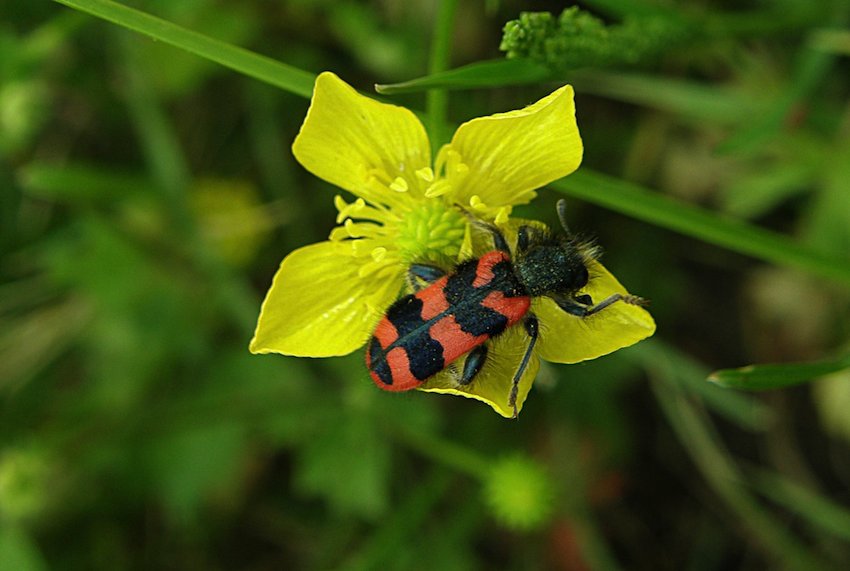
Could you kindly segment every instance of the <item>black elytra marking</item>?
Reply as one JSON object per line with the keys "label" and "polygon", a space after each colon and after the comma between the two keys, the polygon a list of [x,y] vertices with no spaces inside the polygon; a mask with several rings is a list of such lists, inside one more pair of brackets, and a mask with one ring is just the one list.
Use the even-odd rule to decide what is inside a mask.
{"label": "black elytra marking", "polygon": [[377,375],[381,382],[387,385],[393,385],[393,380],[392,375],[384,353],[379,341],[376,337],[372,337],[369,344],[368,350],[370,358],[370,369]]}
{"label": "black elytra marking", "polygon": [[444,291],[446,299],[450,306],[460,310],[452,311],[458,324],[463,331],[474,336],[485,335],[494,336],[504,331],[507,325],[507,317],[496,311],[480,304],[491,292],[500,291],[507,297],[524,295],[523,288],[515,278],[509,261],[500,262],[494,265],[492,269],[494,276],[490,282],[477,288],[472,285],[475,279],[479,260],[471,260],[460,265],[447,281]]}
{"label": "black elytra marking", "polygon": [[[377,341],[369,348],[372,368],[384,383],[392,384],[391,371],[386,361],[386,352],[395,347],[402,347],[407,354],[410,373],[421,382],[445,369],[443,346],[429,335],[429,329],[433,324],[450,315],[454,317],[462,331],[474,336],[486,335],[492,337],[502,333],[506,328],[508,320],[506,316],[481,304],[490,293],[498,291],[509,297],[526,295],[525,290],[514,275],[510,261],[499,262],[492,267],[493,279],[479,287],[472,287],[480,260],[472,259],[459,265],[449,277],[444,292],[449,310],[427,321],[422,318],[423,301],[413,295],[405,296],[392,305],[385,316],[395,328],[398,335],[397,339],[384,350]],[[475,376],[470,370],[469,379]],[[484,364],[482,358],[478,368]]]}
{"label": "black elytra marking", "polygon": [[388,350],[394,346],[401,346],[407,353],[410,371],[417,379],[424,380],[442,370],[444,366],[443,347],[439,342],[431,338],[427,331],[427,322],[421,318],[423,302],[412,294],[402,298],[390,307],[387,313],[387,319],[391,322],[398,332],[398,341],[391,344]]}
{"label": "black elytra marking", "polygon": [[411,342],[404,343],[404,347],[407,352],[410,367],[410,371],[418,380],[423,381],[444,369],[443,347],[439,342],[433,339],[428,335],[423,334],[411,339]]}

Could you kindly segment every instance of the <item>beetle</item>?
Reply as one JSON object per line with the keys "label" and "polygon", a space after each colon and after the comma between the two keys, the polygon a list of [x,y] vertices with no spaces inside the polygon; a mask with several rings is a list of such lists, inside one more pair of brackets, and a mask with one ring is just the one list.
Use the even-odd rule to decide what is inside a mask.
{"label": "beetle", "polygon": [[429,284],[394,302],[378,324],[367,346],[366,364],[376,385],[387,391],[406,391],[416,388],[463,356],[468,355],[456,382],[460,385],[469,385],[481,370],[487,358],[487,343],[520,322],[529,338],[528,345],[513,378],[509,404],[517,417],[516,402],[519,382],[528,364],[539,335],[539,321],[530,310],[532,298],[548,296],[566,313],[582,318],[589,317],[619,301],[637,305],[646,304],[645,300],[634,295],[616,293],[595,304],[589,295],[578,293],[589,282],[588,264],[598,258],[601,252],[597,246],[570,233],[565,218],[566,201],[560,200],[557,205],[557,212],[564,234],[555,234],[537,227],[524,225],[518,229],[516,251],[513,255],[502,232],[494,226],[472,219],[472,223],[489,231],[495,248],[479,257],[462,262],[448,273],[437,267],[424,264],[413,264],[409,270],[409,280],[414,290],[420,281]]}

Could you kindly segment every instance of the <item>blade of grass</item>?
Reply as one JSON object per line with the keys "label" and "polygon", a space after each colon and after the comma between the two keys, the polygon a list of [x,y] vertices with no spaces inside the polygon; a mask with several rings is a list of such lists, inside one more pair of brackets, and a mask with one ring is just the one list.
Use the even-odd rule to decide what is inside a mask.
{"label": "blade of grass", "polygon": [[415,542],[421,529],[426,525],[426,521],[433,511],[435,506],[448,490],[451,483],[451,473],[442,466],[436,466],[431,469],[417,486],[397,505],[389,516],[383,520],[377,529],[363,544],[359,551],[343,566],[347,571],[370,570],[385,568],[393,558],[394,552],[399,546]]}
{"label": "blade of grass", "polygon": [[188,163],[180,144],[178,136],[155,91],[140,67],[137,38],[116,34],[116,43],[119,49],[115,50],[121,57],[119,64],[126,83],[126,88],[122,90],[131,121],[136,131],[138,141],[144,154],[152,177],[170,207],[171,212],[184,235],[191,235],[195,232],[193,216],[190,212],[186,196],[192,177]]}
{"label": "blade of grass", "polygon": [[[676,371],[675,381],[688,393],[699,398],[709,409],[742,427],[750,430],[763,431],[769,430],[775,420],[772,409],[759,400],[748,395],[724,389],[704,382],[709,370],[701,364],[668,344],[658,339],[651,339],[629,349],[625,355],[635,360],[640,366],[650,367],[659,362],[666,363]],[[736,398],[727,398],[732,395]]]}
{"label": "blade of grass", "polygon": [[850,510],[806,487],[768,470],[756,469],[754,473],[756,483],[754,490],[780,505],[798,514],[815,528],[850,542]]}
{"label": "blade of grass", "polygon": [[681,391],[675,378],[677,374],[676,369],[670,363],[658,361],[646,369],[653,380],[651,386],[661,408],[683,446],[718,497],[725,502],[727,508],[737,516],[750,534],[766,552],[780,560],[783,567],[808,571],[833,568],[814,554],[787,530],[747,492],[739,472],[728,452],[722,446],[709,421]]}
{"label": "blade of grass", "polygon": [[421,91],[434,88],[451,89],[465,89],[536,83],[549,79],[551,74],[546,68],[534,62],[522,59],[500,60],[483,61],[402,82],[390,84],[376,84],[375,89],[380,93],[386,95]]}
{"label": "blade of grass", "polygon": [[752,365],[735,369],[726,369],[713,372],[707,379],[723,387],[755,391],[765,390],[801,384],[822,376],[850,368],[850,355],[836,360],[801,363]]}
{"label": "blade of grass", "polygon": [[137,32],[218,63],[246,75],[306,98],[311,96],[316,75],[230,44],[225,43],[174,24],[141,11],[107,0],[53,0],[69,7],[85,12],[133,31]]}
{"label": "blade of grass", "polygon": [[557,190],[581,199],[673,231],[734,251],[774,263],[802,270],[850,286],[850,261],[825,255],[779,234],[746,223],[742,221],[705,210],[650,191],[632,183],[594,172],[588,169],[583,169],[550,185]]}
{"label": "blade of grass", "polygon": [[725,88],[702,83],[658,75],[591,70],[572,72],[569,79],[578,92],[597,95],[646,107],[659,110],[699,121],[708,121],[725,124],[739,124],[751,119],[760,108],[759,101]]}
{"label": "blade of grass", "polygon": [[804,102],[829,74],[833,66],[835,58],[833,54],[816,50],[806,49],[800,55],[796,70],[788,85],[774,104],[763,114],[747,124],[743,128],[720,145],[717,151],[725,153],[743,152],[754,148],[775,135],[784,128],[794,108]]}

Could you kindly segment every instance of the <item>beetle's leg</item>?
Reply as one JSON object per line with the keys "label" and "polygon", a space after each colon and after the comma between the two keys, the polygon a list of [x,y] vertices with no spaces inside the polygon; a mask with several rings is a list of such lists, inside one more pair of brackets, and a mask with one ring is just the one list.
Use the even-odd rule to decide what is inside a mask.
{"label": "beetle's leg", "polygon": [[591,296],[587,294],[583,294],[574,296],[574,300],[583,305],[589,306],[593,304],[593,301]]}
{"label": "beetle's leg", "polygon": [[539,324],[537,318],[529,313],[523,321],[523,325],[529,337],[529,344],[517,370],[514,376],[511,391],[509,398],[509,404],[513,409],[513,418],[518,417],[518,410],[516,404],[519,384],[528,365],[539,334]]}
{"label": "beetle's leg", "polygon": [[480,371],[486,361],[488,350],[486,344],[482,344],[471,351],[467,356],[465,360],[462,373],[460,377],[457,381],[459,385],[465,386],[471,383]]}
{"label": "beetle's leg", "polygon": [[644,306],[649,302],[635,295],[617,293],[611,295],[595,305],[584,304],[584,300],[592,301],[588,295],[581,295],[574,298],[565,298],[553,297],[554,300],[562,310],[572,315],[579,317],[588,317],[604,309],[618,301],[622,301],[626,304]]}
{"label": "beetle's leg", "polygon": [[445,270],[436,266],[425,264],[411,264],[407,273],[407,279],[408,285],[412,291],[416,292],[446,275]]}
{"label": "beetle's leg", "polygon": [[496,226],[484,223],[479,221],[480,226],[490,232],[493,238],[494,247],[499,250],[510,254],[510,250],[507,242],[503,234]]}

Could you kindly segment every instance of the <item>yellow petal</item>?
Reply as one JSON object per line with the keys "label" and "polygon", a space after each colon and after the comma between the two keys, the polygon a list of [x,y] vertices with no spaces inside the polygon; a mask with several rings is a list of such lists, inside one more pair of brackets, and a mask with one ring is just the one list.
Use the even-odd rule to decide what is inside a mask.
{"label": "yellow petal", "polygon": [[397,188],[404,187],[396,179],[400,177],[417,193],[423,184],[415,171],[430,167],[430,146],[423,126],[414,114],[405,108],[378,102],[362,95],[331,72],[323,72],[317,78],[310,107],[300,131],[293,144],[293,152],[297,160],[308,170],[317,176],[368,200],[383,202],[398,200],[404,192],[391,191],[388,198],[375,189],[376,180],[386,188],[395,181]]}
{"label": "yellow petal", "polygon": [[335,242],[322,242],[295,250],[284,259],[262,306],[255,334],[249,346],[251,353],[278,353],[297,356],[320,357],[344,355],[356,350],[367,341],[379,319],[398,294],[403,283],[401,273],[360,278],[358,272],[361,266],[350,254],[350,244]]}
{"label": "yellow petal", "polygon": [[[498,413],[507,418],[512,418],[514,414],[513,408],[509,405],[509,401],[513,379],[528,345],[529,339],[522,325],[517,325],[504,332],[501,336],[488,342],[488,356],[483,368],[471,383],[465,386],[458,385],[456,381],[466,359],[459,359],[451,368],[436,375],[425,383],[420,389],[427,392],[456,395],[479,400],[489,405]],[[519,384],[516,406],[518,411],[522,409],[523,404],[530,390],[539,368],[539,359],[533,354]]]}
{"label": "yellow petal", "polygon": [[[582,318],[570,315],[562,310],[549,298],[539,298],[532,301],[532,310],[539,318],[541,325],[538,347],[540,357],[549,361],[561,363],[574,363],[599,357],[635,343],[652,335],[655,330],[655,324],[651,315],[644,308],[619,301],[588,318]],[[624,287],[601,264],[594,262],[589,265],[591,280],[582,293],[586,293],[597,303],[614,293],[627,293]]]}
{"label": "yellow petal", "polygon": [[464,177],[456,186],[456,202],[466,205],[473,196],[478,196],[483,203],[490,206],[528,203],[534,196],[533,190],[573,172],[580,164],[584,152],[576,122],[572,87],[564,86],[541,100],[521,110],[474,119],[460,126],[450,143],[451,149],[459,153],[461,162],[468,167],[468,172],[460,173],[447,172],[447,177]]}

